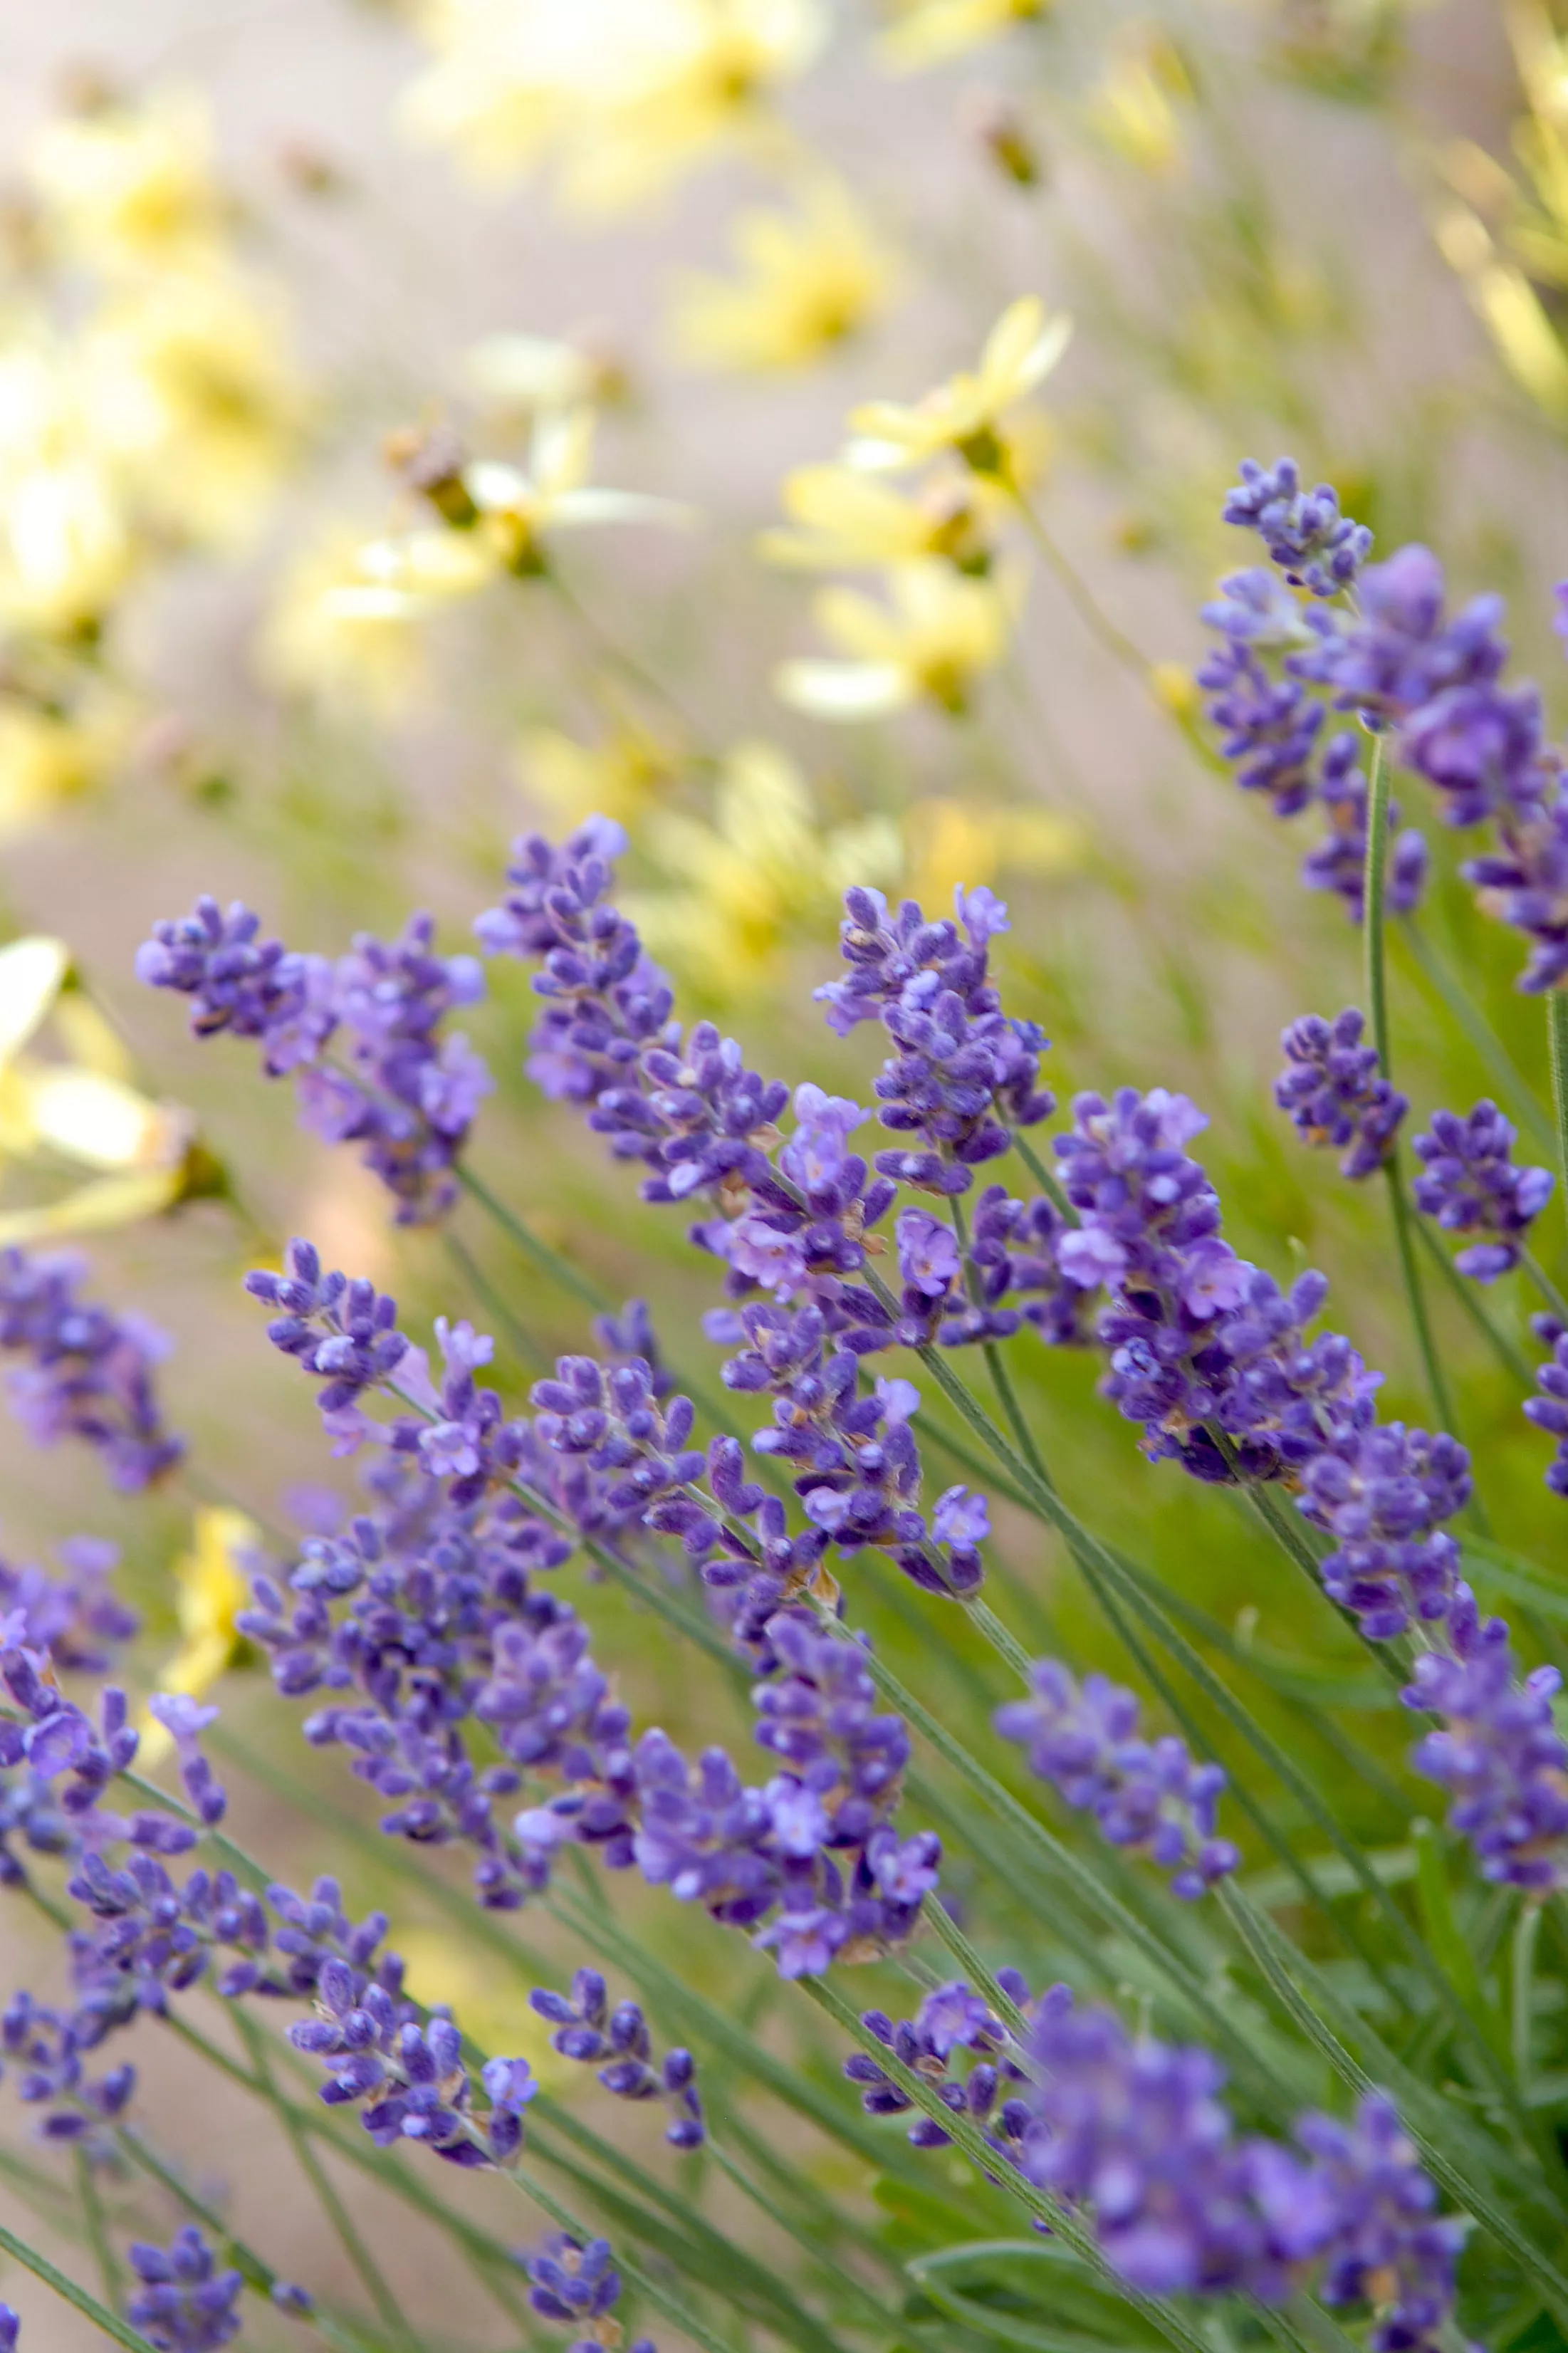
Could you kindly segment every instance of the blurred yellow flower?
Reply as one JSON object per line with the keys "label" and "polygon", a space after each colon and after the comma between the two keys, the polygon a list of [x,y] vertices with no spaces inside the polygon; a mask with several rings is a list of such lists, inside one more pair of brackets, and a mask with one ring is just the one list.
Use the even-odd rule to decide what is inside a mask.
{"label": "blurred yellow flower", "polygon": [[476,535],[503,569],[523,575],[542,570],[548,536],[559,531],[621,522],[686,522],[690,510],[654,495],[595,487],[589,481],[595,419],[592,409],[582,406],[541,413],[534,420],[526,469],[489,459],[475,459],[462,469],[460,480],[476,512]]}
{"label": "blurred yellow flower", "polygon": [[224,227],[226,206],[213,174],[211,125],[204,104],[194,94],[173,90],[129,103],[113,97],[54,117],[37,132],[25,157],[26,177],[47,212],[52,232],[72,254],[106,271],[187,266],[209,259]]}
{"label": "blurred yellow flower", "polygon": [[674,962],[692,985],[718,997],[765,985],[773,975],[782,951],[830,927],[842,892],[855,881],[892,882],[903,860],[897,826],[889,818],[874,817],[837,828],[826,828],[806,781],[786,753],[768,741],[739,743],[724,758],[711,824],[671,810],[645,818],[641,838],[655,860],[680,881],[677,890],[636,894],[635,914],[655,955]]}
{"label": "blurred yellow flower", "polygon": [[929,559],[895,568],[888,577],[889,602],[837,586],[818,594],[813,611],[822,632],[844,649],[847,660],[798,659],[784,662],[775,673],[775,689],[784,702],[822,719],[849,723],[879,716],[927,698],[954,715],[965,710],[976,678],[1004,659],[1024,589],[1024,575],[1014,567],[983,579],[960,574],[940,560]]}
{"label": "blurred yellow flower", "polygon": [[826,27],[820,0],[430,0],[421,26],[436,58],[409,91],[405,116],[416,135],[455,147],[479,173],[504,176],[552,164],[563,200],[587,213],[621,212],[663,191],[718,152],[770,129],[769,104],[774,90],[799,76],[815,54]]}
{"label": "blurred yellow flower", "polygon": [[305,400],[279,318],[229,274],[162,274],[154,286],[107,305],[84,335],[84,363],[96,391],[98,438],[133,475],[135,504],[163,529],[183,541],[221,538],[248,524],[296,449],[305,417]]}
{"label": "blurred yellow flower", "polygon": [[673,770],[669,755],[647,735],[625,728],[599,745],[588,746],[555,729],[530,729],[519,746],[518,773],[526,790],[557,822],[570,828],[595,813],[625,821],[638,819],[651,797],[670,780]]}
{"label": "blurred yellow flower", "polygon": [[397,1940],[410,1997],[428,2007],[446,2003],[462,2021],[465,2028],[488,2051],[527,2059],[546,2093],[559,2093],[583,2082],[582,2069],[552,2049],[553,2028],[531,2005],[514,1970],[500,1970],[470,1936],[447,1929],[400,1923]]}
{"label": "blurred yellow flower", "polygon": [[915,802],[904,818],[907,867],[906,893],[927,908],[944,912],[952,902],[955,888],[994,882],[1004,873],[1050,879],[1080,871],[1087,861],[1090,840],[1086,828],[1074,818],[1043,808],[980,803],[973,799],[929,798]]}
{"label": "blurred yellow flower", "polygon": [[1047,14],[1051,0],[889,0],[890,25],[879,39],[878,51],[884,62],[897,70],[918,70],[963,54],[1003,37],[1021,24],[1037,21]]}
{"label": "blurred yellow flower", "polygon": [[[132,1085],[123,1050],[86,1002],[64,995],[69,977],[69,950],[58,939],[34,934],[0,948],[0,1164],[31,1164],[50,1174],[61,1164],[92,1172],[84,1182],[39,1204],[0,1212],[0,1246],[126,1224],[170,1207],[182,1194],[195,1128],[187,1113],[151,1101]],[[25,1052],[50,1015],[54,1015],[69,1059],[49,1059]]]}
{"label": "blurred yellow flower", "polygon": [[983,570],[989,560],[991,529],[1005,503],[1001,492],[983,477],[970,476],[928,484],[911,495],[847,464],[815,464],[792,470],[781,487],[781,502],[797,529],[773,529],[759,535],[759,550],[768,561],[795,569],[881,568],[931,555],[941,555],[965,570]]}
{"label": "blurred yellow flower", "polygon": [[1087,120],[1108,146],[1138,169],[1154,174],[1169,174],[1184,161],[1184,127],[1179,107],[1193,98],[1192,85],[1179,49],[1156,25],[1142,24],[1121,27],[1112,43],[1107,72],[1086,103]]}
{"label": "blurred yellow flower", "polygon": [[37,701],[19,692],[0,697],[0,840],[26,830],[58,806],[86,796],[104,783],[128,752],[133,731],[134,712],[126,697],[100,680],[90,678],[67,701]]}
{"label": "blurred yellow flower", "polygon": [[798,368],[816,362],[887,311],[896,292],[899,268],[896,256],[847,188],[834,180],[816,178],[790,211],[758,208],[742,213],[731,229],[731,243],[742,269],[732,279],[689,272],[677,284],[671,322],[678,348],[693,363],[716,368],[763,372]]}
{"label": "blurred yellow flower", "polygon": [[854,438],[845,453],[851,464],[874,470],[904,469],[954,450],[976,472],[1007,478],[1010,454],[1003,428],[1006,414],[1039,385],[1059,361],[1071,337],[1072,323],[1065,315],[1049,316],[1039,298],[1029,296],[1010,304],[986,340],[976,373],[961,373],[933,389],[913,406],[878,401],[855,409],[850,417]]}
{"label": "blurred yellow flower", "polygon": [[[154,1676],[157,1692],[202,1698],[228,1670],[243,1643],[235,1620],[250,1601],[250,1563],[262,1556],[260,1530],[243,1514],[228,1507],[205,1507],[195,1513],[191,1549],[172,1564],[181,1641]],[[154,1719],[142,1717],[140,1762],[155,1766],[173,1749],[171,1736]]]}
{"label": "blurred yellow flower", "polygon": [[538,410],[561,410],[606,401],[620,392],[623,379],[614,356],[594,349],[589,342],[579,343],[520,333],[500,333],[482,339],[464,353],[459,370],[466,388],[480,405],[499,415],[529,417]]}
{"label": "blurred yellow flower", "polygon": [[264,675],[285,691],[363,706],[388,716],[406,708],[425,681],[418,624],[443,604],[474,593],[497,576],[498,566],[489,549],[474,535],[434,527],[395,538],[367,542],[341,525],[304,550],[283,575],[264,620],[256,648]]}

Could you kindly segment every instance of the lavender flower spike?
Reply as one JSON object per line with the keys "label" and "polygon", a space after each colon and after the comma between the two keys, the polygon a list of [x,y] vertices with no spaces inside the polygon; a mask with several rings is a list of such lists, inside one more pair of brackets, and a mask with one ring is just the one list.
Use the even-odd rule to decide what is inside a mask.
{"label": "lavender flower spike", "polygon": [[1331,1024],[1317,1015],[1303,1016],[1282,1033],[1281,1042],[1289,1064],[1275,1082],[1275,1098],[1310,1145],[1342,1149],[1341,1173],[1355,1181],[1372,1175],[1387,1160],[1409,1103],[1381,1073],[1377,1050],[1361,1043],[1365,1021],[1357,1008],[1345,1008]]}
{"label": "lavender flower spike", "polygon": [[163,1429],[152,1375],[169,1346],[163,1335],[138,1315],[121,1315],[81,1299],[78,1287],[84,1262],[74,1253],[31,1256],[15,1248],[0,1251],[0,1349],[23,1359],[9,1379],[13,1409],[37,1444],[49,1446],[67,1437],[80,1438],[99,1451],[113,1484],[127,1492],[140,1492],[163,1476],[183,1458],[184,1443]]}
{"label": "lavender flower spike", "polygon": [[240,2316],[237,2306],[244,2282],[237,2269],[217,2273],[213,2253],[195,2226],[187,2225],[176,2233],[167,2251],[144,2242],[134,2242],[129,2250],[131,2263],[142,2285],[127,2305],[127,2316],[162,2353],[215,2353],[239,2333]]}
{"label": "lavender flower spike", "polygon": [[1328,483],[1303,491],[1295,460],[1283,457],[1269,470],[1248,459],[1240,463],[1241,482],[1227,494],[1222,519],[1233,525],[1258,531],[1271,559],[1293,586],[1305,587],[1315,598],[1332,598],[1353,584],[1373,544],[1371,530],[1342,515],[1337,492]]}
{"label": "lavender flower spike", "polygon": [[994,1718],[998,1732],[1027,1747],[1032,1770],[1054,1785],[1071,1806],[1091,1812],[1110,1842],[1141,1852],[1172,1873],[1172,1893],[1195,1899],[1236,1868],[1241,1857],[1234,1844],[1215,1835],[1216,1805],[1226,1778],[1218,1765],[1195,1765],[1183,1741],[1172,1735],[1149,1742],[1140,1733],[1140,1705],[1134,1694],[1095,1672],[1079,1684],[1061,1662],[1047,1658],[1032,1668],[1033,1697],[1003,1706]]}
{"label": "lavender flower spike", "polygon": [[20,2320],[14,2308],[0,2302],[0,2353],[16,2353],[19,2340]]}
{"label": "lavender flower spike", "polygon": [[1428,1651],[1415,1658],[1405,1704],[1439,1716],[1442,1725],[1424,1737],[1412,1758],[1417,1770],[1447,1787],[1454,1799],[1448,1823],[1472,1841],[1485,1878],[1543,1893],[1568,1883],[1568,1749],[1554,1727],[1552,1702],[1562,1680],[1555,1667],[1542,1666],[1519,1682],[1506,1623],[1496,1618],[1482,1622],[1468,1587],[1458,1587],[1446,1634],[1453,1655]]}
{"label": "lavender flower spike", "polygon": [[1519,1168],[1511,1159],[1517,1132],[1491,1102],[1483,1100],[1464,1118],[1445,1110],[1434,1113],[1430,1132],[1414,1138],[1414,1152],[1424,1165],[1413,1186],[1417,1207],[1449,1231],[1483,1236],[1457,1256],[1458,1271],[1480,1282],[1490,1282],[1518,1265],[1528,1231],[1552,1195],[1555,1180],[1552,1171],[1543,1167]]}

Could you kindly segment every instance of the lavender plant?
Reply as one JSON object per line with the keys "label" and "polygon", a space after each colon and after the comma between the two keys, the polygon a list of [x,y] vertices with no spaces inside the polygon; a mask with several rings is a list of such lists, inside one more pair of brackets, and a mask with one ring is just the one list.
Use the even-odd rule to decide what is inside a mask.
{"label": "lavender plant", "polygon": [[[636,1300],[529,1373],[509,1291],[459,1249],[433,1324],[301,1237],[245,1280],[273,1348],[304,1376],[353,1502],[268,1538],[236,1630],[270,1670],[258,1757],[201,1691],[154,1693],[139,1716],[120,1677],[137,1627],[91,1541],[61,1549],[61,1571],[0,1569],[0,1878],[59,1932],[58,1989],[15,1991],[0,2029],[10,2087],[63,2155],[98,2293],[7,2229],[0,2243],[129,2347],[216,2348],[275,2314],[357,2353],[445,2341],[401,2306],[334,2182],[347,2167],[421,2211],[504,2317],[570,2331],[575,2353],[655,2328],[717,2353],[753,2328],[804,2353],[904,2344],[1340,2348],[1412,2353],[1546,2346],[1568,2325],[1559,1962],[1568,1945],[1568,1748],[1556,1726],[1552,1576],[1493,1538],[1439,1380],[1431,1428],[1382,1410],[1383,1374],[1324,1319],[1328,1277],[1245,1257],[1196,1145],[1206,1114],[1165,1085],[1079,1092],[1058,1124],[1042,1029],[1008,1009],[1002,902],[961,887],[952,918],[858,884],[845,895],[841,973],[816,989],[844,1072],[872,1027],[853,1097],[763,1075],[712,1020],[688,1021],[616,892],[626,834],[597,818],[560,843],[522,839],[479,944],[528,967],[538,1007],[526,1070],[557,1120],[579,1117],[649,1209],[678,1211],[711,1304],[673,1335]],[[1505,680],[1495,599],[1449,616],[1426,550],[1371,565],[1371,535],[1289,466],[1247,469],[1227,514],[1261,535],[1271,565],[1226,584],[1206,682],[1229,758],[1283,815],[1322,802],[1341,892],[1365,931],[1369,1007],[1290,1028],[1278,1103],[1352,1180],[1382,1175],[1420,1351],[1433,1360],[1415,1235],[1505,1352],[1470,1284],[1552,1283],[1534,1254],[1552,1176],[1519,1166],[1502,1113],[1427,1111],[1407,1198],[1387,1018],[1384,926],[1417,902],[1425,847],[1390,845],[1392,766],[1426,781],[1451,827],[1492,828],[1468,876],[1531,944],[1524,986],[1557,1006],[1568,965],[1551,876],[1560,800],[1538,699]],[[254,1038],[321,1140],[359,1146],[398,1224],[490,1221],[541,1268],[551,1249],[466,1159],[489,1072],[446,1018],[483,993],[477,959],[439,954],[428,919],[331,962],[261,942],[253,915],[205,900],[142,950],[142,980],[190,998],[195,1034]],[[132,1493],[184,1476],[142,1326],[81,1302],[77,1270],[13,1251],[4,1265],[18,1413],[41,1442],[83,1440]],[[344,2277],[298,2286],[198,2194],[142,2111],[139,2073],[172,2032],[273,2113],[342,2246]],[[355,1917],[336,1874],[298,1894],[233,1837],[226,1782],[250,1773],[336,1810],[354,1867],[450,1917],[549,2037],[492,2054],[448,2005],[418,2000],[382,1904]],[[1089,1369],[1134,1495],[1244,1517],[1252,1588],[1296,1613],[1300,1655],[1267,1654],[1140,1556],[1067,1450],[1049,1403]],[[1568,1318],[1554,1314],[1533,1419],[1568,1449]],[[638,1652],[680,1659],[698,1695],[667,1727],[646,1706]],[[137,1769],[143,1723],[164,1735],[181,1792]],[[1041,1641],[1045,1547],[1053,1603],[1070,1575],[1083,1607]],[[1139,1689],[1084,1657],[1090,1605]],[[500,2238],[477,2176],[528,2215]],[[1473,1240],[1454,1264],[1418,1218]],[[297,1734],[328,1778],[279,1763]],[[1478,1596],[1525,1599],[1515,1630]]]}

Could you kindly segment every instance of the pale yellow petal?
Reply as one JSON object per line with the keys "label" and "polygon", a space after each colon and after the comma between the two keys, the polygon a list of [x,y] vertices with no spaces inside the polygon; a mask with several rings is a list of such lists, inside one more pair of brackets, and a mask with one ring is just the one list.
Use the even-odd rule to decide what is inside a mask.
{"label": "pale yellow petal", "polygon": [[29,935],[12,942],[0,951],[0,1064],[6,1063],[34,1033],[57,998],[69,966],[69,951],[63,941],[45,935]]}
{"label": "pale yellow petal", "polygon": [[908,671],[896,663],[839,663],[811,659],[795,659],[780,665],[773,676],[774,690],[784,702],[821,719],[847,723],[884,715],[913,701],[916,688]]}

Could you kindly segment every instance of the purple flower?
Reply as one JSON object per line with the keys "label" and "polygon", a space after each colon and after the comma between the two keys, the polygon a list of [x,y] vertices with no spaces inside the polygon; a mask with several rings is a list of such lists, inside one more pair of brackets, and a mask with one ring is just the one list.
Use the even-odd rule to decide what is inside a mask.
{"label": "purple flower", "polygon": [[1451,1606],[1446,1637],[1450,1653],[1426,1651],[1415,1657],[1405,1704],[1439,1717],[1440,1728],[1428,1732],[1413,1754],[1415,1769],[1448,1788],[1452,1799],[1448,1825],[1471,1840],[1486,1879],[1542,1892],[1568,1883],[1568,1751],[1554,1727],[1552,1702],[1562,1680],[1554,1667],[1540,1666],[1521,1682],[1504,1620],[1481,1620],[1468,1586],[1459,1585]]}
{"label": "purple flower", "polygon": [[1297,2136],[1314,2161],[1315,2185],[1334,2200],[1336,2222],[1318,2294],[1330,2306],[1365,2302],[1379,2316],[1367,2341],[1374,2353],[1436,2353],[1454,2307],[1456,2262],[1467,2232],[1463,2220],[1436,2215],[1436,2191],[1391,2102],[1375,2093],[1363,2099],[1352,2126],[1315,2114],[1300,2120]]}
{"label": "purple flower", "polygon": [[115,1314],[81,1298],[77,1286],[85,1266],[74,1253],[29,1255],[15,1248],[0,1250],[0,1348],[22,1359],[9,1377],[12,1408],[36,1443],[49,1447],[66,1437],[79,1438],[99,1451],[113,1484],[126,1492],[140,1492],[164,1476],[183,1458],[184,1443],[163,1430],[153,1382],[153,1366],[168,1351],[165,1337],[138,1316]]}
{"label": "purple flower", "polygon": [[1171,1735],[1151,1742],[1141,1736],[1139,1703],[1133,1694],[1096,1672],[1079,1683],[1059,1662],[1043,1659],[1032,1670],[1032,1697],[1003,1706],[994,1720],[998,1732],[1027,1747],[1031,1769],[1056,1787],[1069,1805],[1092,1813],[1103,1835],[1113,1844],[1132,1849],[1172,1873],[1171,1887],[1178,1896],[1194,1899],[1236,1868],[1240,1859],[1237,1847],[1215,1835],[1217,1801],[1226,1778],[1218,1766],[1194,1764],[1184,1742]]}
{"label": "purple flower", "polygon": [[30,1565],[16,1568],[0,1559],[0,1623],[19,1612],[21,1621],[9,1643],[0,1640],[0,1649],[15,1646],[48,1653],[58,1672],[100,1674],[109,1670],[115,1649],[135,1637],[142,1621],[111,1590],[109,1580],[119,1561],[119,1547],[99,1539],[79,1536],[64,1539],[57,1548],[63,1576],[51,1577],[43,1568]]}
{"label": "purple flower", "polygon": [[163,2353],[214,2353],[238,2335],[241,2316],[237,2307],[244,2283],[238,2270],[217,2271],[214,2254],[195,2225],[186,2225],[176,2233],[167,2250],[144,2242],[132,2242],[129,2260],[141,2285],[127,2305],[127,2317]]}
{"label": "purple flower", "polygon": [[1382,1074],[1376,1049],[1360,1044],[1365,1022],[1358,1009],[1346,1008],[1331,1024],[1317,1015],[1302,1016],[1280,1038],[1289,1065],[1275,1082],[1275,1098],[1308,1144],[1342,1150],[1341,1173],[1355,1181],[1372,1175],[1389,1158],[1409,1103]]}
{"label": "purple flower", "polygon": [[[481,1102],[495,1084],[485,1064],[460,1032],[440,1033],[447,1014],[484,995],[483,969],[471,955],[443,958],[433,955],[434,921],[416,913],[393,944],[362,934],[338,962],[288,953],[277,940],[257,944],[258,917],[237,902],[224,916],[211,898],[203,898],[191,917],[159,923],[136,959],[139,978],[193,998],[192,1027],[202,1037],[225,1030],[260,1040],[268,1076],[295,1073],[303,1123],[328,1142],[363,1142],[364,1161],[394,1195],[399,1224],[433,1223],[451,1208],[458,1195],[452,1172]],[[330,1046],[342,1058],[337,1065],[324,1060]]]}
{"label": "purple flower", "polygon": [[182,1778],[189,1800],[205,1826],[211,1828],[223,1820],[226,1808],[226,1796],[199,1748],[199,1735],[219,1717],[216,1705],[201,1705],[185,1694],[153,1694],[148,1702],[149,1711],[174,1738],[178,1753]]}
{"label": "purple flower", "polygon": [[609,2242],[602,2238],[585,2242],[562,2232],[550,2239],[542,2252],[527,2262],[527,2273],[532,2284],[530,2301],[534,2310],[545,2318],[572,2326],[587,2337],[593,2323],[607,2314],[618,2300],[622,2283],[613,2265]]}
{"label": "purple flower", "polygon": [[533,2009],[556,2027],[551,2044],[558,2053],[578,2063],[597,2065],[599,2082],[616,2096],[637,2102],[664,2097],[673,2116],[664,2137],[671,2145],[685,2151],[701,2147],[705,2138],[702,2105],[696,2084],[696,2065],[689,2052],[675,2047],[656,2065],[647,2022],[640,2006],[627,2000],[610,2010],[605,1979],[595,1970],[584,1968],[575,1972],[570,1998],[549,1989],[535,1989],[529,1997]]}
{"label": "purple flower", "polygon": [[1304,491],[1295,461],[1284,457],[1269,470],[1250,459],[1241,461],[1241,483],[1228,493],[1223,512],[1226,522],[1258,531],[1271,558],[1292,586],[1305,587],[1314,597],[1331,598],[1353,584],[1371,550],[1373,537],[1369,529],[1342,515],[1337,492],[1327,483]]}
{"label": "purple flower", "polygon": [[924,1209],[910,1207],[901,1211],[897,1222],[897,1241],[900,1274],[906,1284],[927,1298],[942,1299],[962,1275],[962,1261],[955,1234],[951,1228]]}
{"label": "purple flower", "polygon": [[1511,1158],[1517,1133],[1492,1103],[1484,1099],[1465,1118],[1443,1110],[1434,1114],[1429,1133],[1414,1138],[1414,1151],[1424,1166],[1413,1187],[1417,1206],[1449,1231],[1487,1236],[1459,1253],[1455,1262],[1459,1271],[1485,1283],[1493,1281],[1518,1264],[1526,1235],[1553,1191],[1553,1173],[1543,1167],[1518,1168]]}
{"label": "purple flower", "polygon": [[20,2320],[13,2307],[0,2302],[0,2353],[15,2353],[19,2340]]}

